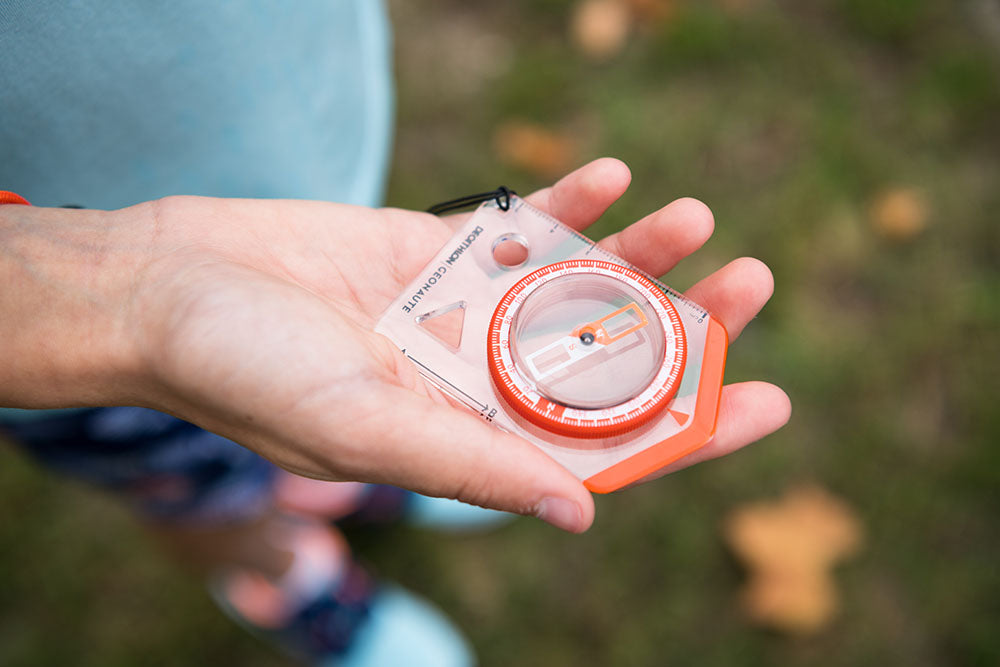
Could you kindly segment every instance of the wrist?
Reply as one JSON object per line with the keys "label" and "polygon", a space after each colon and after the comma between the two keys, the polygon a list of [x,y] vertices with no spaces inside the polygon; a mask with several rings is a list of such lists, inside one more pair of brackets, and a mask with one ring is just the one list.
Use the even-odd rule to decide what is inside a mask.
{"label": "wrist", "polygon": [[0,369],[0,405],[12,407],[49,408],[136,403],[143,374],[130,325],[130,302],[134,281],[146,260],[151,219],[148,205],[113,212],[0,205]]}

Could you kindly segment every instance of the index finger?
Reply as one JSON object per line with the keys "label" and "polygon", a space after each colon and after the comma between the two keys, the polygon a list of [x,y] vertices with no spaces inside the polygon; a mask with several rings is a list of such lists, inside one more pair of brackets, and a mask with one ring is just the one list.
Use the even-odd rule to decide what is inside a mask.
{"label": "index finger", "polygon": [[529,203],[578,231],[582,231],[597,220],[627,189],[631,180],[631,174],[625,163],[613,158],[601,158],[591,162],[565,176],[554,185],[535,192],[523,198]]}

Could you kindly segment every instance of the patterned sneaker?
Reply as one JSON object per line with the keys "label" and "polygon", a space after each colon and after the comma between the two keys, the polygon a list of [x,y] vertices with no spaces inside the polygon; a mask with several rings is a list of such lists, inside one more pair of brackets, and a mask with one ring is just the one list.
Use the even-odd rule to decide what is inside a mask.
{"label": "patterned sneaker", "polygon": [[278,581],[249,570],[232,570],[214,577],[208,586],[213,598],[228,615],[250,632],[304,663],[326,667],[374,667],[384,665],[463,667],[474,664],[474,657],[466,641],[445,616],[427,602],[399,588],[375,585],[371,577],[349,557],[344,541],[323,525],[309,522],[302,524],[284,544],[294,555],[293,562]]}

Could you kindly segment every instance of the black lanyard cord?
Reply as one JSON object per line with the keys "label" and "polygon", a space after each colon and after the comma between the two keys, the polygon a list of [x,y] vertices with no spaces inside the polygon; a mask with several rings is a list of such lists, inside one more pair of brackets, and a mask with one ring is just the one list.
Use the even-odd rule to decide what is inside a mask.
{"label": "black lanyard cord", "polygon": [[503,211],[509,210],[512,196],[517,193],[505,186],[500,186],[496,190],[467,196],[439,203],[428,208],[426,212],[436,215],[463,209],[491,200],[495,200],[499,208]]}

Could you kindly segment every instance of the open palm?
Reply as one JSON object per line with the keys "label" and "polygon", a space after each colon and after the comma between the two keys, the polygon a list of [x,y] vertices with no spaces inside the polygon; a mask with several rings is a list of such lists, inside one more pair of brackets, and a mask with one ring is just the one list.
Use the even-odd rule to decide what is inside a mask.
{"label": "open palm", "polygon": [[[593,520],[593,500],[578,479],[528,442],[489,426],[474,415],[454,406],[423,380],[390,341],[372,331],[376,318],[450,236],[457,220],[397,209],[373,209],[315,202],[180,198],[163,201],[157,208],[157,237],[151,259],[138,275],[132,307],[140,348],[154,381],[144,403],[177,415],[249,447],[291,471],[316,478],[390,483],[431,495],[453,497],[484,506],[538,516],[568,530],[584,531]],[[696,200],[677,200],[600,244],[651,274],[660,275],[703,244],[714,228],[710,211]],[[785,424],[791,411],[787,397],[774,385],[753,382],[725,387],[717,434],[709,445],[671,466],[670,470],[731,452]],[[595,161],[526,199],[574,228],[583,230],[625,191],[630,177],[622,162],[606,159]],[[771,272],[755,259],[734,261],[697,284],[687,294],[723,321],[733,341],[772,294]]]}

